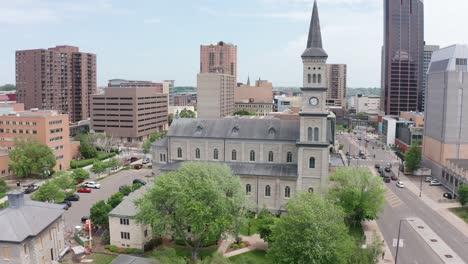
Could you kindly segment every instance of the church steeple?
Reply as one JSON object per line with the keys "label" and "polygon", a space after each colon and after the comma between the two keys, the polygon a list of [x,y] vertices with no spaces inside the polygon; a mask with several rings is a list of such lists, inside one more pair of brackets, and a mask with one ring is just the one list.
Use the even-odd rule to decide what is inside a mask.
{"label": "church steeple", "polygon": [[309,31],[307,45],[305,50],[301,57],[319,57],[326,58],[328,57],[327,53],[323,50],[321,33],[319,17],[318,8],[316,0],[314,0],[314,4],[312,14]]}

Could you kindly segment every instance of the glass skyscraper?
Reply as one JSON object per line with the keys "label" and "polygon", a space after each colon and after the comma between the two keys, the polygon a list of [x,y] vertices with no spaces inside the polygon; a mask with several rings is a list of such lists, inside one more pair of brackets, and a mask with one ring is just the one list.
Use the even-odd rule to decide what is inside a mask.
{"label": "glass skyscraper", "polygon": [[424,13],[423,9],[424,5],[422,0],[384,0],[384,43],[382,57],[382,95],[381,110],[388,115],[399,115],[401,111],[418,111],[423,108],[422,104],[423,82],[424,74],[423,69],[424,47]]}

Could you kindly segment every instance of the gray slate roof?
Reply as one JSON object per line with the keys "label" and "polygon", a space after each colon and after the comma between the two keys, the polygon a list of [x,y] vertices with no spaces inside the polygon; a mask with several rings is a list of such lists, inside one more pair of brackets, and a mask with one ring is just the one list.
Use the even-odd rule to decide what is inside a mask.
{"label": "gray slate roof", "polygon": [[16,243],[20,243],[30,236],[35,236],[37,235],[60,217],[64,212],[63,205],[32,201],[24,201],[24,205],[19,208],[10,208],[10,207],[0,210],[0,241]]}
{"label": "gray slate roof", "polygon": [[135,200],[142,198],[149,188],[151,188],[152,184],[148,183],[148,184],[129,194],[128,196],[124,197],[123,201],[109,213],[109,216],[114,216],[119,217],[123,216],[128,217],[134,217],[137,213],[138,211],[134,203]]}
{"label": "gray slate roof", "polygon": [[158,260],[138,257],[127,255],[120,255],[112,261],[111,264],[156,264],[160,262]]}
{"label": "gray slate roof", "polygon": [[[221,162],[221,164],[225,164],[230,167],[234,174],[238,175],[261,176],[280,177],[293,178],[297,178],[297,164],[283,164],[261,163],[245,163],[225,162]],[[183,163],[188,161],[180,161],[172,163],[166,165],[161,168],[161,171],[176,171],[180,168]],[[190,162],[196,162],[195,160]],[[216,163],[219,164],[219,162]]]}
{"label": "gray slate roof", "polygon": [[309,31],[307,45],[306,49],[302,55],[302,57],[328,57],[327,53],[323,50],[321,33],[318,9],[316,1],[314,3],[312,14]]}
{"label": "gray slate roof", "polygon": [[167,147],[168,145],[168,141],[167,137],[162,138],[164,139],[158,140],[152,143],[152,146],[163,147]]}
{"label": "gray slate roof", "polygon": [[196,119],[178,118],[172,123],[169,129],[168,136],[173,137],[209,138],[230,139],[272,140],[285,141],[295,141],[299,140],[300,126],[299,120],[264,119],[254,118],[235,118],[213,119]]}

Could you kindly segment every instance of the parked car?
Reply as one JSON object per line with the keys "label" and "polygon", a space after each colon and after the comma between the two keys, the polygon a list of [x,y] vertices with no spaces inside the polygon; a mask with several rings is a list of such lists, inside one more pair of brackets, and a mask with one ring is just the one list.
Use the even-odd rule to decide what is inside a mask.
{"label": "parked car", "polygon": [[101,185],[98,183],[91,181],[87,181],[83,183],[84,188],[85,187],[97,189],[100,189]]}
{"label": "parked car", "polygon": [[138,159],[137,157],[131,157],[129,160],[130,163],[136,162]]}
{"label": "parked car", "polygon": [[368,158],[364,155],[360,157],[362,158],[360,159],[366,159]]}
{"label": "parked car", "polygon": [[380,173],[381,178],[382,177],[385,177],[386,176],[384,171],[382,170]]}
{"label": "parked car", "polygon": [[146,185],[146,182],[144,180],[138,179],[134,179],[132,183],[133,184],[139,184]]}
{"label": "parked car", "polygon": [[377,169],[380,169],[380,164],[375,164],[375,166],[373,166]]}
{"label": "parked car", "polygon": [[385,172],[391,172],[391,168],[389,167],[385,167],[384,171],[385,169]]}
{"label": "parked car", "polygon": [[68,210],[72,205],[73,204],[69,201],[65,200],[63,202],[59,203],[59,205],[63,205],[63,209],[66,210]]}
{"label": "parked car", "polygon": [[79,193],[91,193],[91,189],[89,188],[81,188],[76,191]]}
{"label": "parked car", "polygon": [[455,199],[456,197],[457,196],[449,192],[445,193],[443,195],[444,198],[451,199]]}
{"label": "parked car", "polygon": [[134,169],[138,170],[142,168],[144,166],[141,164],[135,164],[134,167]]}
{"label": "parked car", "polygon": [[425,178],[425,182],[430,182],[434,179],[430,176],[426,177]]}
{"label": "parked car", "polygon": [[384,177],[384,179],[383,179],[385,183],[390,183],[391,181],[390,177]]}
{"label": "parked car", "polygon": [[398,178],[396,175],[391,175],[391,180],[395,181],[399,179]]}
{"label": "parked car", "polygon": [[146,157],[142,160],[142,164],[146,164],[150,163],[150,159],[147,157]]}
{"label": "parked car", "polygon": [[80,196],[76,194],[72,194],[65,198],[65,200],[70,201],[79,201],[80,197]]}
{"label": "parked car", "polygon": [[38,189],[40,187],[36,184],[31,184],[23,187],[26,194],[32,193]]}
{"label": "parked car", "polygon": [[383,173],[384,171],[384,170],[381,166],[378,170],[379,173]]}
{"label": "parked car", "polygon": [[362,140],[362,138],[360,137],[358,137],[358,140]]}
{"label": "parked car", "polygon": [[441,181],[435,180],[431,180],[429,184],[431,186],[440,186],[443,185],[439,182]]}
{"label": "parked car", "polygon": [[397,181],[396,186],[400,188],[404,188],[405,187],[403,182],[399,181]]}

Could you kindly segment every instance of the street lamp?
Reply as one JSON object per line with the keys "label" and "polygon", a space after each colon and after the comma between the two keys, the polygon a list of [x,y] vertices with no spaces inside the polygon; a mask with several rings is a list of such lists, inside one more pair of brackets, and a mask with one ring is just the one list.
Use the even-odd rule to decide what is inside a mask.
{"label": "street lamp", "polygon": [[395,264],[397,264],[398,255],[400,239],[401,225],[403,221],[408,221],[406,222],[415,221],[411,219],[401,219],[399,223],[398,235],[397,240],[396,250],[395,259]]}

